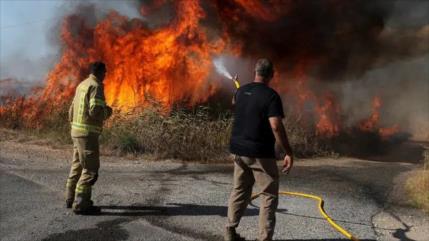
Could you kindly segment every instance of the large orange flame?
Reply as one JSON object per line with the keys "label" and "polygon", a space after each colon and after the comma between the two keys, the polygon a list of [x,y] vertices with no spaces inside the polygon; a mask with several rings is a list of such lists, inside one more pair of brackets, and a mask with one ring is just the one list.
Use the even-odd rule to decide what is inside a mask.
{"label": "large orange flame", "polygon": [[[122,110],[127,110],[133,107],[146,104],[153,99],[168,108],[176,102],[186,102],[191,105],[204,101],[213,94],[216,89],[216,84],[207,81],[212,65],[211,60],[214,55],[220,53],[225,47],[225,40],[220,38],[209,40],[206,33],[199,26],[199,21],[206,16],[197,1],[178,1],[176,6],[177,17],[166,26],[154,30],[147,28],[143,22],[136,20],[130,22],[128,18],[113,12],[93,28],[86,26],[84,20],[76,16],[71,16],[65,19],[61,36],[66,46],[61,59],[49,75],[47,86],[44,93],[44,98],[52,98],[52,92],[59,98],[72,94],[74,88],[70,88],[58,95],[59,86],[74,86],[83,77],[80,71],[90,62],[99,59],[105,62],[108,70],[105,81],[105,92],[108,103]],[[79,25],[80,32],[72,33],[76,25]]]}
{"label": "large orange flame", "polygon": [[[215,31],[201,23],[206,19],[206,12],[199,0],[174,1],[175,16],[167,23],[157,27],[148,27],[148,23],[140,19],[131,19],[112,11],[94,25],[84,17],[78,14],[65,16],[60,35],[63,44],[61,57],[47,77],[46,87],[27,100],[20,99],[4,107],[0,107],[0,114],[19,109],[25,109],[23,118],[31,126],[37,126],[39,117],[50,113],[66,103],[72,98],[76,85],[87,76],[86,68],[90,62],[97,60],[104,61],[108,67],[105,82],[105,93],[107,101],[115,110],[128,111],[136,107],[144,107],[155,102],[159,104],[168,112],[176,103],[191,106],[204,102],[221,88],[211,77],[213,58],[221,54],[231,54],[240,57],[243,43],[233,38],[225,23],[221,21],[219,29]],[[297,109],[302,110],[309,102],[313,107],[314,125],[317,129],[316,134],[333,137],[341,131],[340,108],[334,95],[326,91],[314,92],[308,85],[309,73],[312,67],[323,61],[323,57],[315,57],[305,51],[306,45],[301,45],[302,51],[298,51],[292,59],[293,66],[285,70],[277,68],[274,83],[276,88],[282,95],[293,96],[297,101]],[[277,20],[289,12],[293,1],[279,0],[269,0],[265,2],[257,0],[235,0],[224,4],[238,7],[222,8],[213,3],[223,13],[217,13],[234,24],[239,31],[252,31],[251,21],[269,23]],[[362,130],[369,131],[377,127],[380,118],[379,111],[381,100],[375,97],[372,116],[359,125]],[[142,5],[140,12],[145,16],[169,1],[164,0],[155,0],[150,6]],[[396,131],[397,127],[380,129],[380,134],[387,135]],[[285,79],[294,82],[292,86],[285,84]],[[248,22],[243,21],[249,16],[253,19]],[[304,34],[299,39],[313,36]],[[294,41],[299,47],[302,41]]]}

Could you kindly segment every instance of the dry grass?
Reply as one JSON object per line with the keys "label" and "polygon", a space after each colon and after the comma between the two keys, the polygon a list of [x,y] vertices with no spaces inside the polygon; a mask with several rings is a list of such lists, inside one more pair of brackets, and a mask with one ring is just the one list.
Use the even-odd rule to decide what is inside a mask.
{"label": "dry grass", "polygon": [[[101,142],[104,150],[111,153],[123,155],[123,154],[146,155],[155,159],[163,159],[168,158],[209,162],[223,161],[227,160],[229,154],[228,147],[232,123],[231,113],[226,109],[220,110],[202,106],[189,109],[175,109],[168,114],[156,106],[142,110],[135,110],[131,113],[116,113],[106,124],[101,138]],[[70,132],[70,126],[67,119],[68,103],[58,107],[48,115],[39,116],[33,120],[26,119],[27,114],[24,108],[14,108],[10,111],[0,114],[0,127],[22,130],[26,135],[34,136],[30,139],[44,139],[46,143],[56,146],[71,143]],[[314,131],[304,128],[294,119],[289,116],[285,123],[288,134],[296,156],[309,157],[329,154],[326,148],[321,145],[322,141],[317,138]]]}
{"label": "dry grass", "polygon": [[313,127],[307,126],[303,126],[302,121],[298,118],[296,114],[290,113],[286,113],[284,123],[285,128],[295,156],[300,157],[318,157],[323,156],[338,157],[338,154],[334,152],[331,140],[328,138],[317,136],[316,131]]}
{"label": "dry grass", "polygon": [[185,160],[216,161],[225,159],[228,154],[226,146],[229,140],[228,134],[231,128],[231,123],[229,118],[225,115],[210,116],[208,109],[202,107],[191,111],[177,110],[168,115],[162,114],[157,110],[151,109],[147,109],[136,115],[127,116],[117,115],[110,120],[102,136],[102,142],[112,149],[116,150],[120,153],[140,153],[149,154],[159,159],[170,158],[175,158]]}
{"label": "dry grass", "polygon": [[412,204],[417,207],[422,209],[429,213],[429,170],[422,170],[420,171],[416,171],[414,176],[408,179],[406,184],[406,188],[410,197],[412,200]]}
{"label": "dry grass", "polygon": [[415,174],[407,180],[406,185],[406,189],[412,201],[412,204],[417,207],[422,209],[428,213],[429,213],[429,150],[424,151],[424,165],[423,170],[418,171],[414,172]]}
{"label": "dry grass", "polygon": [[[229,153],[228,148],[232,124],[232,118],[230,112],[214,112],[206,107],[199,107],[192,110],[175,110],[168,115],[162,114],[158,109],[147,109],[128,115],[116,115],[108,122],[106,127],[102,136],[102,141],[109,149],[114,150],[119,154],[125,154],[129,153],[140,154],[147,154],[157,159],[173,158],[175,159],[211,162],[223,161],[227,160]],[[329,154],[320,144],[318,139],[314,135],[307,131],[292,120],[286,120],[286,127],[296,155],[301,157],[305,157]]]}
{"label": "dry grass", "polygon": [[49,140],[49,142],[56,145],[67,144],[71,143],[70,136],[70,126],[68,120],[68,109],[71,101],[62,103],[47,103],[38,105],[34,102],[29,100],[27,101],[23,98],[12,100],[7,104],[3,106],[0,106],[0,127],[9,129],[22,130],[30,139],[32,136],[44,138]]}

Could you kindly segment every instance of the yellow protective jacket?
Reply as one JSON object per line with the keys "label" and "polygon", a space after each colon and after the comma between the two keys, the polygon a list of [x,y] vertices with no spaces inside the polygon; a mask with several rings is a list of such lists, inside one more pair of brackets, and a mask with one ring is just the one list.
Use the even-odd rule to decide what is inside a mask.
{"label": "yellow protective jacket", "polygon": [[112,109],[106,105],[104,95],[103,84],[97,81],[97,78],[91,74],[88,78],[83,81],[77,86],[74,98],[69,110],[69,120],[71,123],[71,137],[86,137],[90,135],[97,135],[101,134],[103,122],[110,117],[112,113]]}

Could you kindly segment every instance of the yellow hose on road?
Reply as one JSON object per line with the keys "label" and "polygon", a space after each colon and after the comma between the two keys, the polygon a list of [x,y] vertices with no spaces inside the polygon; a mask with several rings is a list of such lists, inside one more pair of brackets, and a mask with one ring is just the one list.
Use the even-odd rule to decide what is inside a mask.
{"label": "yellow hose on road", "polygon": [[[289,195],[302,197],[312,199],[318,201],[318,205],[319,211],[322,215],[329,223],[332,227],[333,227],[339,232],[349,239],[353,241],[360,241],[351,234],[339,225],[333,221],[331,217],[328,216],[324,209],[324,201],[321,197],[314,195],[304,193],[294,192],[280,191],[279,194],[284,195]],[[262,193],[258,193],[260,194],[253,195],[251,199],[253,200],[257,198]]]}

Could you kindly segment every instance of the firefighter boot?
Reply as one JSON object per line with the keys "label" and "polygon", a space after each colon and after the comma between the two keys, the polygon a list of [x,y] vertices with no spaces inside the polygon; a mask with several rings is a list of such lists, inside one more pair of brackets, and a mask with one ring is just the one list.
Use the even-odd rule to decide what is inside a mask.
{"label": "firefighter boot", "polygon": [[227,241],[245,241],[245,238],[241,237],[240,235],[236,233],[236,231],[234,227],[227,227],[225,233],[224,240]]}
{"label": "firefighter boot", "polygon": [[73,206],[73,211],[75,214],[82,215],[95,215],[100,214],[101,210],[100,207],[95,206],[93,205],[93,201],[91,199],[91,186],[78,186],[76,189],[76,198],[75,202]]}
{"label": "firefighter boot", "polygon": [[68,209],[72,208],[74,200],[72,199],[66,199],[66,208]]}
{"label": "firefighter boot", "polygon": [[97,206],[91,205],[84,209],[74,209],[73,212],[78,215],[97,215],[101,213],[101,208]]}

